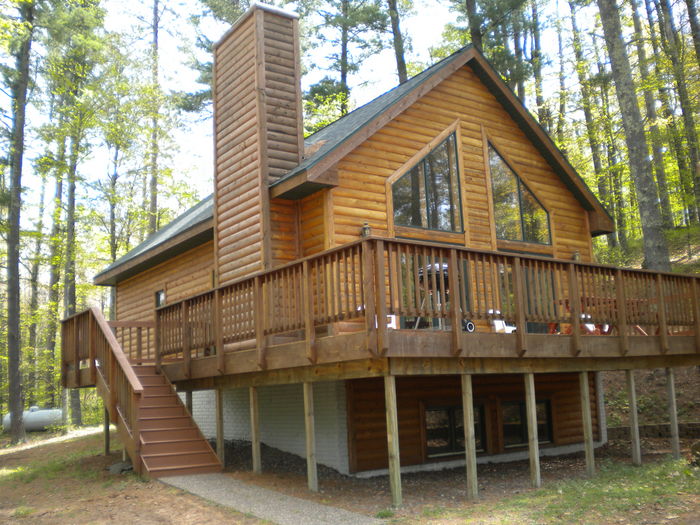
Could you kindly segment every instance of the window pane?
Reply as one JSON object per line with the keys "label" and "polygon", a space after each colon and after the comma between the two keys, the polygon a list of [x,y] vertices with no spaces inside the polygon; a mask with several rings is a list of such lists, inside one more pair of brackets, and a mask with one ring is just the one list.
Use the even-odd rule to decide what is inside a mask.
{"label": "window pane", "polygon": [[427,221],[425,207],[425,196],[424,179],[422,165],[418,165],[403,176],[393,184],[392,189],[394,212],[394,220],[397,225],[420,227],[427,227]]}
{"label": "window pane", "polygon": [[551,425],[549,401],[538,401],[536,404],[537,419],[538,435],[538,441],[541,443],[545,443],[550,442],[552,438],[551,433],[552,426]]}
{"label": "window pane", "polygon": [[391,185],[394,209],[394,221],[396,225],[424,228],[445,231],[462,231],[462,223],[459,194],[459,175],[455,135],[453,134],[440,144],[407,173]]}
{"label": "window pane", "polygon": [[429,228],[444,231],[455,231],[462,228],[456,219],[458,210],[459,200],[454,198],[456,193],[454,187],[457,181],[456,176],[456,160],[454,136],[451,136],[437,148],[425,159],[426,175]]}
{"label": "window pane", "polygon": [[451,448],[450,443],[450,434],[451,434],[449,409],[426,409],[425,413],[426,423],[426,428],[427,450],[428,456],[449,452]]}
{"label": "window pane", "polygon": [[505,163],[494,149],[490,147],[489,152],[490,169],[492,181],[496,232],[497,238],[508,240],[523,240],[520,217],[520,210],[518,194],[518,182],[516,176]]}
{"label": "window pane", "polygon": [[542,207],[536,200],[530,191],[521,182],[520,187],[521,195],[523,234],[523,240],[529,242],[533,242],[546,244],[550,243],[549,229],[547,212]]}
{"label": "window pane", "polygon": [[503,422],[503,429],[504,443],[505,447],[517,446],[526,443],[525,423],[523,416],[522,403],[518,402],[510,402],[502,404]]}

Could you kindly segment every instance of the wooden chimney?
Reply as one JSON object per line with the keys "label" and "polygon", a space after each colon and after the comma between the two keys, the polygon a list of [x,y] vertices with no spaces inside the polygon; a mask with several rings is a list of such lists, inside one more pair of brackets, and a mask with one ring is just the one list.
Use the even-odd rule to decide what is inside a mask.
{"label": "wooden chimney", "polygon": [[238,278],[270,267],[272,263],[269,184],[281,177],[301,161],[303,143],[298,28],[297,15],[265,4],[254,4],[217,43],[214,52],[215,202],[215,238],[218,284],[226,284]]}

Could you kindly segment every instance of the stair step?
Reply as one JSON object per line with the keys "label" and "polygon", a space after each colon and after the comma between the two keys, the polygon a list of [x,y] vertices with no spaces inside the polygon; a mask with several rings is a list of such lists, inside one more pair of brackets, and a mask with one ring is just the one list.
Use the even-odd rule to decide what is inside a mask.
{"label": "stair step", "polygon": [[162,406],[178,406],[182,403],[179,398],[176,394],[171,393],[169,394],[153,395],[143,394],[141,400],[141,407]]}
{"label": "stair step", "polygon": [[180,453],[170,453],[154,455],[146,455],[142,454],[142,459],[149,471],[154,469],[172,467],[184,467],[206,465],[218,463],[217,457],[210,451],[198,451],[200,452]]}
{"label": "stair step", "polygon": [[167,381],[165,377],[161,375],[143,375],[141,376],[137,376],[144,387],[149,386],[153,386],[168,385]]}
{"label": "stair step", "polygon": [[137,376],[137,377],[153,375],[158,375],[155,365],[132,365],[132,368]]}
{"label": "stair step", "polygon": [[181,416],[147,417],[139,416],[139,428],[143,430],[174,428],[184,428],[192,426],[192,418],[186,414]]}
{"label": "stair step", "polygon": [[157,478],[171,476],[187,475],[211,473],[221,472],[222,468],[218,462],[216,463],[211,463],[197,466],[179,467],[171,467],[149,470],[149,475],[153,478]]}
{"label": "stair step", "polygon": [[186,427],[170,428],[148,429],[140,429],[141,439],[143,444],[158,442],[183,439],[194,439],[201,438],[198,428],[194,426],[190,426]]}
{"label": "stair step", "polygon": [[140,418],[160,417],[173,416],[188,416],[185,410],[185,407],[179,404],[175,404],[167,406],[160,405],[152,406],[141,406],[139,413]]}
{"label": "stair step", "polygon": [[165,440],[146,443],[142,443],[141,450],[142,455],[153,455],[167,453],[200,452],[210,451],[209,443],[199,437],[193,439]]}
{"label": "stair step", "polygon": [[160,385],[144,385],[144,395],[164,395],[174,393],[171,385],[167,384]]}

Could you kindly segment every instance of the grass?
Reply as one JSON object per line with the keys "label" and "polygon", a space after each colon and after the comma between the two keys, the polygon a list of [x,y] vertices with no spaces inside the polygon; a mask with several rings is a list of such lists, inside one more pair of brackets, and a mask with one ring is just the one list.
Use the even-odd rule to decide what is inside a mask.
{"label": "grass", "polygon": [[603,462],[594,478],[573,480],[553,484],[542,489],[528,492],[496,502],[481,503],[464,509],[427,508],[423,512],[423,518],[441,518],[457,520],[461,523],[536,524],[593,523],[609,522],[615,516],[628,518],[647,509],[662,508],[666,513],[682,506],[684,497],[700,494],[700,469],[691,466],[684,460],[676,461],[666,460],[638,467],[612,462]]}

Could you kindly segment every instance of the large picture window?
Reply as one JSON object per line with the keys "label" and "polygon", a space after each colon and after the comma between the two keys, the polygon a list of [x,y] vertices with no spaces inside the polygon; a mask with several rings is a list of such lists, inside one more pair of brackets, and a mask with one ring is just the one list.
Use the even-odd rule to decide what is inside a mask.
{"label": "large picture window", "polygon": [[451,232],[462,232],[462,223],[456,141],[454,132],[426,156],[415,166],[392,185],[392,192],[394,212],[394,221],[395,225]]}
{"label": "large picture window", "polygon": [[493,146],[489,144],[489,161],[492,184],[496,231],[496,237],[503,240],[518,241],[543,244],[551,244],[550,230],[548,213],[518,176],[503,159]]}

